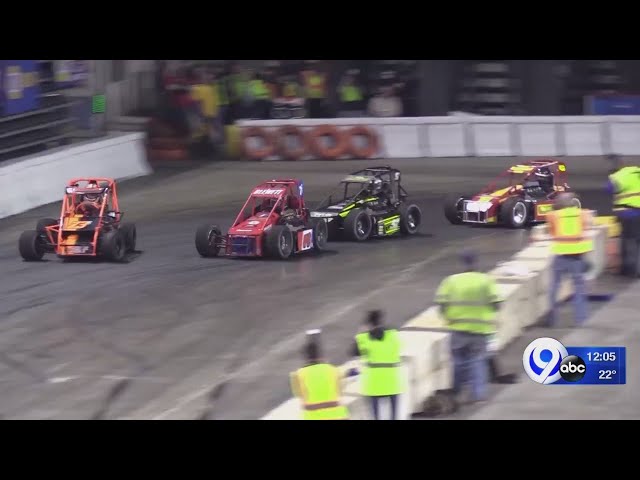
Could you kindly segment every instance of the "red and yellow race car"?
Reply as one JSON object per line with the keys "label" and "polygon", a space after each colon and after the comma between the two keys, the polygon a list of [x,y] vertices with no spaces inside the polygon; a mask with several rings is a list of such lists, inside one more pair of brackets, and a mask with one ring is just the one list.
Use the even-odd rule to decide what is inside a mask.
{"label": "red and yellow race car", "polygon": [[[506,170],[492,183],[475,195],[450,194],[445,198],[444,209],[445,217],[453,224],[490,224],[507,226],[513,228],[522,228],[535,223],[544,222],[547,214],[552,210],[555,197],[561,192],[568,192],[572,190],[566,182],[566,165],[560,161],[544,159],[521,163],[513,166]],[[576,206],[580,207],[580,201],[575,198]]]}
{"label": "red and yellow race car", "polygon": [[297,253],[324,250],[328,239],[328,228],[325,219],[310,217],[309,209],[305,207],[302,182],[294,179],[275,179],[255,186],[227,234],[223,235],[219,226],[208,224],[203,225],[197,229],[195,237],[196,250],[203,257],[214,257],[220,254],[235,257],[261,257],[265,256],[286,259]]}
{"label": "red and yellow race car", "polygon": [[69,181],[64,192],[60,219],[45,218],[38,221],[35,230],[29,230],[22,233],[19,239],[19,251],[23,259],[30,261],[37,261],[42,259],[45,253],[54,253],[60,258],[77,257],[102,257],[117,262],[125,260],[127,253],[135,251],[136,242],[136,226],[132,223],[122,223],[124,213],[120,211],[115,180],[108,178],[77,178]]}

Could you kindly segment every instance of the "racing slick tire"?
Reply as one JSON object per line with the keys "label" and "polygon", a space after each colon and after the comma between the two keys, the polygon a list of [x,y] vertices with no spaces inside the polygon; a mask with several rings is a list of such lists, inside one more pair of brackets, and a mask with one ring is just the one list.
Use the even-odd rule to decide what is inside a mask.
{"label": "racing slick tire", "polygon": [[265,244],[268,255],[271,256],[282,259],[287,259],[293,254],[293,242],[294,238],[290,229],[284,225],[276,225],[265,234]]}
{"label": "racing slick tire", "polygon": [[500,207],[499,218],[500,223],[514,229],[525,228],[529,222],[530,215],[529,208],[523,199],[513,197],[506,200]]}
{"label": "racing slick tire", "polygon": [[36,231],[42,234],[46,233],[46,227],[57,225],[59,222],[58,220],[50,218],[44,218],[39,220],[38,221],[36,227]]}
{"label": "racing slick tire", "polygon": [[371,235],[373,224],[371,217],[362,209],[353,209],[347,216],[344,221],[344,234],[347,239],[360,242],[368,239]]}
{"label": "racing slick tire", "polygon": [[127,251],[126,239],[122,232],[118,229],[114,230],[111,230],[104,233],[100,236],[99,243],[100,246],[99,251],[102,256],[109,261],[116,262],[123,262],[125,259]]}
{"label": "racing slick tire", "polygon": [[329,233],[328,226],[326,220],[322,218],[311,218],[311,224],[313,228],[313,238],[314,250],[319,252],[325,249],[328,241]]}
{"label": "racing slick tire", "polygon": [[462,216],[462,210],[459,203],[470,198],[469,196],[454,194],[449,194],[445,197],[444,204],[444,214],[446,218],[451,224],[458,225],[463,223]]}
{"label": "racing slick tire", "polygon": [[216,225],[210,225],[202,225],[197,229],[195,237],[195,243],[196,249],[200,255],[205,258],[218,256],[220,248],[220,240],[222,236],[221,229]]}
{"label": "racing slick tire", "polygon": [[401,205],[399,210],[400,218],[400,230],[403,235],[413,235],[418,232],[421,222],[422,214],[420,208],[414,204],[407,205]]}
{"label": "racing slick tire", "polygon": [[135,224],[131,223],[123,223],[120,228],[120,230],[125,240],[126,250],[128,253],[135,252],[136,248],[137,236],[137,232]]}
{"label": "racing slick tire", "polygon": [[23,259],[27,261],[41,261],[46,251],[46,247],[42,238],[42,234],[35,230],[29,230],[22,233],[19,239],[19,252]]}

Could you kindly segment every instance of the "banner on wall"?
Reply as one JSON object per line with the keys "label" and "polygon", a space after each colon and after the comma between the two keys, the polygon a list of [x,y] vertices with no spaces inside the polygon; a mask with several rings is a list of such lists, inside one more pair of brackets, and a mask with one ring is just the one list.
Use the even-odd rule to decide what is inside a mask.
{"label": "banner on wall", "polygon": [[89,73],[89,61],[85,60],[56,60],[54,63],[54,74],[56,86],[62,89],[66,88],[87,87],[88,85]]}
{"label": "banner on wall", "polygon": [[585,97],[585,106],[584,110],[586,115],[640,115],[640,95],[626,94],[608,94],[606,95],[592,95]]}
{"label": "banner on wall", "polygon": [[0,60],[0,115],[5,116],[20,114],[39,108],[39,101],[40,95],[38,65],[35,60]]}

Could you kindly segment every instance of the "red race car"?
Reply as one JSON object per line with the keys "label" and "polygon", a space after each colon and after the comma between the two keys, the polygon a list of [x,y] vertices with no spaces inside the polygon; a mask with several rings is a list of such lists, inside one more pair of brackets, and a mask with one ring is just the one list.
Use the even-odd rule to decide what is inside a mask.
{"label": "red race car", "polygon": [[[566,182],[566,165],[562,162],[554,160],[536,160],[512,166],[501,174],[494,182],[475,195],[449,194],[445,200],[444,209],[445,217],[453,224],[487,224],[502,225],[514,228],[522,228],[533,223],[543,222],[547,214],[552,210],[555,197],[561,192],[568,192],[572,190]],[[576,206],[580,207],[580,201],[576,198]]]}
{"label": "red race car", "polygon": [[305,207],[302,182],[294,179],[279,179],[265,182],[255,187],[226,235],[223,235],[221,229],[216,225],[203,225],[197,229],[195,240],[196,251],[203,257],[214,257],[220,254],[236,257],[259,257],[268,256],[282,259],[286,259],[297,253],[308,251],[321,251],[326,245],[328,237],[328,228],[324,219],[310,217],[309,210]]}
{"label": "red race car", "polygon": [[127,253],[135,251],[136,241],[136,226],[132,223],[122,223],[124,213],[120,211],[115,180],[108,178],[77,178],[69,181],[65,189],[60,219],[43,218],[37,222],[36,229],[23,232],[19,239],[19,251],[24,260],[37,261],[42,259],[45,253],[54,253],[63,258],[72,257],[93,257],[100,256],[112,261],[123,261]]}

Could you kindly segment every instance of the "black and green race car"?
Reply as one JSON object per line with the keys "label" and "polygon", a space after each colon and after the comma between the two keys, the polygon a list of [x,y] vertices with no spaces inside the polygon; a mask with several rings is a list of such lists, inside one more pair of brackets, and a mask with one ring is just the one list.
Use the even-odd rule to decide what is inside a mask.
{"label": "black and green race car", "polygon": [[418,232],[422,217],[421,209],[416,204],[407,204],[408,193],[401,187],[401,174],[399,170],[386,166],[368,168],[352,173],[341,180],[339,187],[313,210],[310,214],[312,218],[325,218],[329,228],[329,240],[340,238],[357,241],[363,241],[373,237],[384,237],[396,235],[412,235]]}

